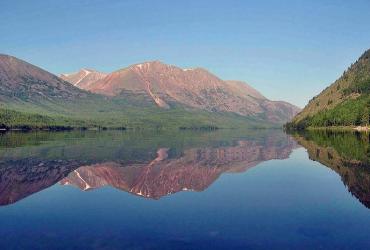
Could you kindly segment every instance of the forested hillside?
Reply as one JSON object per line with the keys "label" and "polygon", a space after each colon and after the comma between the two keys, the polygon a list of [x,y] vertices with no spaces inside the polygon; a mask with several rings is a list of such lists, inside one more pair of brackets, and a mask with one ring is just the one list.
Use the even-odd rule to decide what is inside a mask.
{"label": "forested hillside", "polygon": [[296,128],[301,129],[309,127],[343,126],[365,126],[369,124],[370,96],[370,50],[368,50],[353,64],[345,71],[341,77],[317,96],[313,98],[305,108],[294,118],[292,122],[287,124],[287,128]]}

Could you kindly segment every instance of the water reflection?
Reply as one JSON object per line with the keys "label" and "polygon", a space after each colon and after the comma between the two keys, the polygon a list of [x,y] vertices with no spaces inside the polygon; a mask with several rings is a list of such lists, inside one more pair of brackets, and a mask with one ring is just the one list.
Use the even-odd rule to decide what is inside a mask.
{"label": "water reflection", "polygon": [[58,183],[62,185],[70,185],[85,191],[108,186],[146,198],[156,199],[182,191],[204,191],[224,173],[241,173],[265,161],[276,159],[286,159],[299,144],[307,149],[310,159],[319,162],[333,170],[339,175],[349,191],[367,207],[370,208],[370,160],[369,134],[321,132],[310,132],[294,134],[293,138],[278,131],[253,131],[238,133],[231,131],[218,131],[207,133],[184,132],[173,134],[160,133],[92,132],[52,133],[25,133],[4,134],[0,136],[0,205],[11,204]]}
{"label": "water reflection", "polygon": [[274,159],[287,159],[295,144],[291,139],[287,138],[287,141],[281,144],[267,138],[271,144],[261,144],[255,141],[238,141],[236,146],[212,148],[208,147],[204,148],[193,148],[185,150],[180,156],[171,159],[168,154],[169,148],[160,148],[157,152],[157,157],[147,163],[141,164],[126,164],[123,162],[110,162],[95,164],[91,166],[84,166],[75,170],[60,182],[64,185],[73,185],[78,187],[83,190],[88,190],[107,185],[141,196],[151,198],[158,199],[163,196],[181,191],[201,191],[205,189],[215,181],[221,174],[226,172],[233,173],[243,172],[263,161]]}
{"label": "water reflection", "polygon": [[365,134],[323,133],[313,132],[289,136],[278,130],[253,130],[241,131],[221,130],[208,133],[184,131],[180,133],[126,132],[13,133],[0,135],[0,202],[3,206],[0,210],[0,249],[7,249],[233,249],[369,249],[370,211],[357,200],[369,207],[370,188],[369,167],[369,136]]}
{"label": "water reflection", "polygon": [[0,205],[6,205],[16,202],[34,193],[47,188],[58,182],[62,185],[71,185],[86,191],[105,186],[111,186],[124,191],[147,198],[158,199],[166,195],[182,191],[201,191],[207,189],[222,173],[238,173],[246,171],[264,161],[275,159],[286,159],[297,145],[293,139],[279,131],[245,132],[241,135],[231,131],[217,131],[209,133],[150,134],[118,132],[92,133],[47,133],[13,134],[3,135],[1,139],[0,157]]}
{"label": "water reflection", "polygon": [[370,153],[369,134],[363,133],[328,132],[323,131],[312,131],[310,132],[295,134],[294,137],[300,145],[306,148],[311,160],[317,161],[333,170],[341,176],[341,180],[351,193],[353,195],[363,204],[368,208],[370,208]]}

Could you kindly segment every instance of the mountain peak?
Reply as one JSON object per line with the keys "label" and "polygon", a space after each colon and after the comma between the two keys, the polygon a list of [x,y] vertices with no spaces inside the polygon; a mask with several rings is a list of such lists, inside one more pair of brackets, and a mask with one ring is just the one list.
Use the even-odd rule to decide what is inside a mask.
{"label": "mountain peak", "polygon": [[[130,69],[148,69],[153,68],[151,69],[168,68],[178,68],[178,67],[173,65],[167,64],[161,61],[157,60],[152,60],[154,61],[147,61],[140,63],[134,64],[128,67]],[[123,68],[126,69],[128,68]]]}
{"label": "mountain peak", "polygon": [[81,73],[90,74],[88,73],[98,72],[97,70],[86,68],[81,68],[79,71],[70,73],[63,73],[60,75],[68,76]]}
{"label": "mountain peak", "polygon": [[187,68],[181,68],[175,65],[165,63],[165,62],[158,60],[154,60],[152,61],[147,61],[140,63],[134,64],[122,69],[121,69],[117,71],[124,71],[129,69],[134,70],[154,70],[171,69],[190,73],[191,72],[199,72],[203,73],[212,74],[206,69],[201,67]]}
{"label": "mountain peak", "polygon": [[105,77],[107,74],[97,71],[93,69],[85,68],[81,68],[78,72],[63,74],[60,75],[61,78],[66,81],[69,82],[75,86],[84,89],[90,84]]}
{"label": "mountain peak", "polygon": [[93,69],[85,68],[83,68],[79,71],[82,71],[86,73],[99,72]]}

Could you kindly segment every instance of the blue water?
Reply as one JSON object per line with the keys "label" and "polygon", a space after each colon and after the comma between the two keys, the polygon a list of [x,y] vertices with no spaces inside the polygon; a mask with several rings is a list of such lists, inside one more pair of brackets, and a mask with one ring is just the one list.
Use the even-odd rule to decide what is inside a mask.
{"label": "blue water", "polygon": [[[337,173],[321,163],[310,160],[306,149],[298,145],[292,147],[288,158],[262,161],[243,172],[224,172],[203,191],[182,191],[162,196],[158,199],[143,197],[106,185],[85,191],[72,185],[62,185],[58,182],[48,188],[39,191],[17,201],[0,207],[0,249],[7,249],[370,249],[370,210],[349,191]],[[264,134],[261,141],[267,145],[269,140],[269,134]],[[17,150],[31,145],[20,145],[6,150]],[[275,142],[278,148],[286,139],[281,134],[283,142]],[[31,147],[40,147],[46,143],[42,142]],[[46,151],[42,150],[31,158]],[[20,154],[11,157],[25,157]],[[247,139],[253,142],[253,136]],[[69,147],[68,143],[62,147]]]}

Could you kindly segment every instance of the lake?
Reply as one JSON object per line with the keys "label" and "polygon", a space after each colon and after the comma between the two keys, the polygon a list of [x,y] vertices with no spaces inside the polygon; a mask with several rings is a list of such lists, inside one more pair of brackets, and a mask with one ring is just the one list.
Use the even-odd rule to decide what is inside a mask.
{"label": "lake", "polygon": [[0,249],[370,249],[370,159],[369,134],[322,132],[297,133],[289,135],[279,130],[220,130],[211,132],[191,131],[157,132],[149,131],[59,132],[5,133],[0,135]]}

